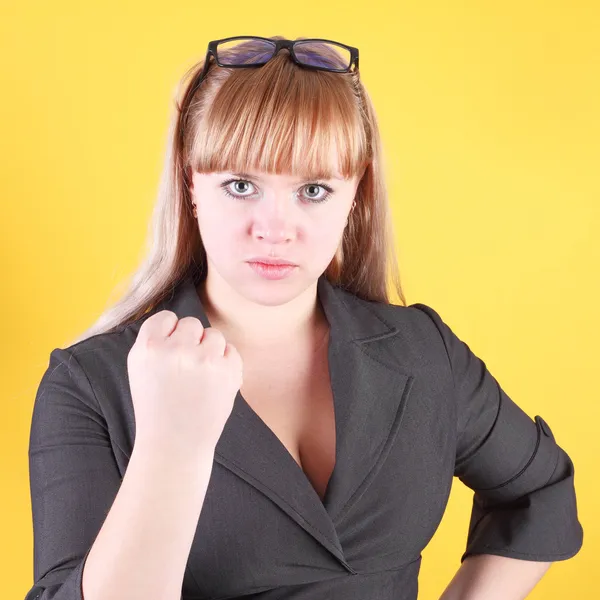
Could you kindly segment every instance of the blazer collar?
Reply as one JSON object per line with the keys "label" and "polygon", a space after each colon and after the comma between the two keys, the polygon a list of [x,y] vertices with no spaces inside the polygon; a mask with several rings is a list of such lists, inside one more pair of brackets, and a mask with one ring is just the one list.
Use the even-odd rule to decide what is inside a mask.
{"label": "blazer collar", "polygon": [[[398,328],[387,322],[366,306],[365,302],[358,299],[355,295],[332,283],[323,274],[318,278],[317,291],[330,326],[330,338],[333,343],[346,343],[351,342],[362,343],[398,334]],[[169,296],[161,302],[157,310],[167,309],[176,313],[179,319],[185,316],[194,316],[200,319],[204,327],[210,327],[211,325],[195,288],[199,282],[198,275],[188,274],[172,288]]]}
{"label": "blazer collar", "polygon": [[[330,327],[328,358],[336,421],[336,463],[322,502],[306,475],[274,433],[250,406],[238,390],[231,414],[215,449],[215,460],[267,496],[319,543],[333,554],[350,573],[354,571],[345,558],[336,527],[363,493],[390,449],[400,427],[413,377],[402,370],[388,339],[398,334],[398,328],[384,319],[379,313],[377,306],[329,282],[325,275],[320,275],[317,291]],[[197,280],[189,274],[173,290],[171,294],[158,308],[172,310],[179,317],[196,316],[206,328],[211,326],[196,290]]]}

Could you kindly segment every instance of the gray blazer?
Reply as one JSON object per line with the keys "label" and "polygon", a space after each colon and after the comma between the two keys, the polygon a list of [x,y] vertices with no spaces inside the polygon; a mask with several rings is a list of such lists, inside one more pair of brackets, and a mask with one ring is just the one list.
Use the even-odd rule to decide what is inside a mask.
{"label": "gray blazer", "polygon": [[[582,546],[583,532],[577,513],[573,463],[541,416],[531,419],[501,388],[484,363],[452,331],[433,308],[419,303],[407,307],[366,301],[329,282],[323,274],[318,281],[318,294],[331,328],[328,352],[337,430],[336,463],[323,502],[289,452],[238,392],[232,411],[217,445],[211,478],[186,567],[181,596],[184,600],[222,600],[230,598],[265,600],[415,600],[422,552],[435,532],[444,513],[454,476],[474,491],[463,556],[485,553],[536,561],[556,561],[573,557]],[[173,288],[171,296],[136,322],[52,352],[35,398],[30,434],[29,461],[34,540],[34,583],[25,600],[81,600],[82,567],[115,497],[131,456],[136,433],[126,360],[143,320],[158,310],[170,309],[180,318],[191,315],[210,325],[195,289],[199,275],[191,271]]]}

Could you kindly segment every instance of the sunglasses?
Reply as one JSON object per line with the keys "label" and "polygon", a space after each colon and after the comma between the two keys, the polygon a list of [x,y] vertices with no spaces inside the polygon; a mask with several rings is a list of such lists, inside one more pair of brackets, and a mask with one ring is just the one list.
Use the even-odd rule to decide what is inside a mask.
{"label": "sunglasses", "polygon": [[209,42],[203,69],[189,88],[187,98],[191,98],[206,75],[210,65],[211,55],[218,67],[235,68],[250,68],[263,66],[284,48],[289,51],[291,59],[300,66],[312,69],[341,73],[353,71],[358,73],[359,53],[357,48],[331,40],[316,38],[309,38],[297,40],[279,39],[273,39],[256,36],[234,36]]}

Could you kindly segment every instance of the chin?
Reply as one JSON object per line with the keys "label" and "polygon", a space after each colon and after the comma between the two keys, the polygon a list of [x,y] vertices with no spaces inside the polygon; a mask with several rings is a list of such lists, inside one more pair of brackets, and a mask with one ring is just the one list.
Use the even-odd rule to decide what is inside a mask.
{"label": "chin", "polygon": [[272,280],[264,278],[254,273],[250,267],[250,272],[249,276],[243,278],[243,284],[241,288],[238,287],[238,292],[248,299],[258,304],[269,306],[277,306],[290,301],[304,292],[314,281],[306,281],[300,266],[296,267],[292,273],[281,279]]}

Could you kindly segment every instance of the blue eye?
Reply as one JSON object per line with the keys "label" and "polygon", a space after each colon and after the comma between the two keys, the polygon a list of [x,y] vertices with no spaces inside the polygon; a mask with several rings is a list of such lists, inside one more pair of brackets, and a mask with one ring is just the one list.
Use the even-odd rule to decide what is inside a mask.
{"label": "blue eye", "polygon": [[[318,181],[306,184],[302,187],[306,189],[320,187],[326,191],[326,193],[320,197],[306,196],[308,203],[312,203],[314,204],[324,202],[331,196],[334,190],[328,185],[322,182]],[[252,194],[245,194],[241,193],[237,194],[232,192],[228,185],[235,183],[239,183],[248,184],[254,187],[254,184],[245,179],[235,178],[224,181],[220,186],[221,188],[226,195],[232,198],[242,200],[249,197]]]}

